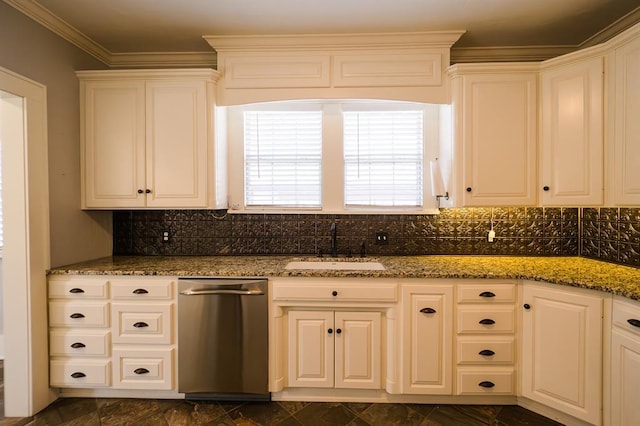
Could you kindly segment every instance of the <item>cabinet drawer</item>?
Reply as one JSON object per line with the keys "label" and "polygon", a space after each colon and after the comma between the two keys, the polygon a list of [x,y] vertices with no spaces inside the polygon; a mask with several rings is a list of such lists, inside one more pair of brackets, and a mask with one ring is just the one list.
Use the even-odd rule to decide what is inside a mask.
{"label": "cabinet drawer", "polygon": [[514,370],[510,368],[501,369],[497,368],[475,369],[466,368],[464,369],[458,369],[457,376],[457,395],[511,395],[515,394],[515,377]]}
{"label": "cabinet drawer", "polygon": [[397,283],[377,283],[376,280],[345,284],[340,282],[314,283],[297,282],[285,283],[278,283],[274,284],[273,293],[274,300],[317,301],[376,301],[393,302],[397,300]]}
{"label": "cabinet drawer", "polygon": [[50,385],[54,387],[79,387],[83,388],[106,387],[111,385],[111,362],[107,359],[99,360],[52,360],[50,363]]}
{"label": "cabinet drawer", "polygon": [[93,356],[100,356],[105,357],[110,355],[110,331],[106,330],[96,330],[98,331],[84,330],[78,331],[74,330],[70,331],[62,329],[58,329],[50,331],[50,356],[76,356],[80,357]]}
{"label": "cabinet drawer", "polygon": [[136,350],[128,349],[122,350],[114,349],[114,355],[113,388],[124,389],[173,389],[173,370],[174,349],[170,348],[165,349],[151,350]]}
{"label": "cabinet drawer", "polygon": [[515,308],[512,306],[493,306],[490,310],[483,307],[462,306],[458,308],[458,322],[457,327],[458,333],[515,333]]}
{"label": "cabinet drawer", "polygon": [[143,305],[136,304],[112,303],[113,329],[113,343],[133,343],[168,344],[172,343],[172,332],[171,328],[173,311],[173,303],[169,302],[165,303],[151,303]]}
{"label": "cabinet drawer", "polygon": [[497,338],[487,338],[477,337],[469,338],[459,337],[457,344],[457,359],[459,365],[470,364],[477,364],[498,365],[513,364],[515,361],[515,346],[514,339],[511,337],[501,339]]}
{"label": "cabinet drawer", "polygon": [[50,298],[85,299],[105,299],[108,295],[108,280],[103,278],[98,279],[88,277],[85,279],[58,279],[50,278],[48,284],[48,293]]}
{"label": "cabinet drawer", "polygon": [[147,279],[133,280],[123,280],[119,279],[111,282],[111,293],[113,299],[130,299],[135,300],[158,299],[173,299],[174,280],[151,280]]}
{"label": "cabinet drawer", "polygon": [[512,283],[486,283],[480,283],[476,284],[461,284],[457,286],[457,299],[458,303],[514,303],[516,300],[516,285]]}
{"label": "cabinet drawer", "polygon": [[80,301],[76,302],[68,301],[49,301],[49,325],[52,327],[109,327],[109,302],[98,302]]}
{"label": "cabinet drawer", "polygon": [[637,307],[626,301],[622,302],[614,300],[613,305],[613,323],[614,327],[628,331],[638,335],[640,335],[640,303]]}

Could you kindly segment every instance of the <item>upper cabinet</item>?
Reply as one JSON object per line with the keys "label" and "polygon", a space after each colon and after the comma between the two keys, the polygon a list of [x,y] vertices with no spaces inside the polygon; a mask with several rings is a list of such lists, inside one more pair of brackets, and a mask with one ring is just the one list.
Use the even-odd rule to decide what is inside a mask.
{"label": "upper cabinet", "polygon": [[607,201],[613,205],[640,205],[640,78],[640,26],[636,26],[616,39],[610,54],[608,67],[610,96],[609,100],[608,135],[611,148],[609,161],[611,184],[611,199]]}
{"label": "upper cabinet", "polygon": [[450,170],[450,175],[446,177],[450,194],[454,205],[463,206],[535,205],[536,201],[537,91],[538,65],[512,63],[508,64],[460,64],[452,66],[449,71],[452,79],[453,133],[451,145],[442,147],[442,160],[451,162],[451,167],[445,166],[443,170]]}
{"label": "upper cabinet", "polygon": [[226,208],[226,161],[215,121],[215,83],[219,75],[214,70],[145,70],[141,71],[82,71],[77,73],[80,79],[81,105],[82,207],[86,209],[154,208]]}
{"label": "upper cabinet", "polygon": [[541,137],[540,141],[541,163],[541,177],[538,189],[541,203],[546,206],[593,206],[602,205],[604,188],[603,159],[603,58],[600,54],[593,57],[575,60],[564,57],[559,65],[557,59],[545,62],[541,74],[542,95],[541,106]]}

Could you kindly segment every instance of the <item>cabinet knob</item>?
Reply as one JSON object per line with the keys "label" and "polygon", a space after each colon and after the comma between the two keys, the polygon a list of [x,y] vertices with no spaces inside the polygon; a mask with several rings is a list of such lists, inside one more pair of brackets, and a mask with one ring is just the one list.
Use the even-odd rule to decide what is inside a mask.
{"label": "cabinet knob", "polygon": [[143,328],[148,327],[148,324],[144,322],[137,322],[133,324],[133,327],[138,328]]}
{"label": "cabinet knob", "polygon": [[523,308],[526,310],[528,310],[532,307],[528,304],[526,302],[523,306]]}
{"label": "cabinet knob", "polygon": [[70,315],[70,318],[74,319],[78,319],[86,317],[81,313],[74,313]]}
{"label": "cabinet knob", "polygon": [[491,350],[487,349],[483,350],[482,349],[479,353],[479,355],[486,356],[491,356],[495,355],[495,352]]}
{"label": "cabinet knob", "polygon": [[150,189],[146,189],[145,192],[146,194],[150,194],[152,191]]}
{"label": "cabinet knob", "polygon": [[466,190],[466,192],[472,192],[472,188],[471,187],[467,187]]}
{"label": "cabinet knob", "polygon": [[432,308],[428,307],[420,309],[420,312],[426,314],[431,314],[436,313],[436,310]]}
{"label": "cabinet knob", "polygon": [[142,288],[140,288],[133,290],[132,293],[135,294],[139,295],[140,294],[148,294],[148,292],[147,290]]}
{"label": "cabinet knob", "polygon": [[550,187],[548,186],[544,186],[543,189],[545,191],[549,191],[550,189]]}
{"label": "cabinet knob", "polygon": [[491,325],[495,324],[495,321],[492,319],[483,319],[479,321],[479,324],[486,325]]}
{"label": "cabinet knob", "polygon": [[496,385],[492,382],[490,381],[483,381],[479,383],[478,386],[485,388],[492,388]]}
{"label": "cabinet knob", "polygon": [[332,290],[332,296],[334,296],[334,297],[338,295],[338,292],[334,290],[333,292]]}
{"label": "cabinet knob", "polygon": [[479,294],[480,297],[491,298],[496,296],[495,293],[489,291],[485,291]]}
{"label": "cabinet knob", "polygon": [[84,290],[80,288],[73,288],[68,291],[73,294],[77,294],[84,293]]}
{"label": "cabinet knob", "polygon": [[331,328],[328,329],[328,334],[332,334],[333,333],[333,329]]}
{"label": "cabinet knob", "polygon": [[145,374],[149,373],[149,370],[145,368],[138,368],[134,370],[134,373],[138,375]]}
{"label": "cabinet knob", "polygon": [[75,349],[82,348],[86,347],[86,345],[80,342],[75,342],[70,345],[70,347]]}
{"label": "cabinet knob", "polygon": [[85,374],[81,372],[75,372],[71,374],[71,377],[76,379],[79,378],[86,377],[86,374]]}
{"label": "cabinet knob", "polygon": [[342,332],[343,331],[339,328],[337,329],[336,330],[336,334],[341,334]]}
{"label": "cabinet knob", "polygon": [[142,194],[145,192],[141,189],[138,189],[137,192],[138,194]]}
{"label": "cabinet knob", "polygon": [[628,319],[627,322],[631,325],[635,327],[640,327],[640,320],[636,319]]}

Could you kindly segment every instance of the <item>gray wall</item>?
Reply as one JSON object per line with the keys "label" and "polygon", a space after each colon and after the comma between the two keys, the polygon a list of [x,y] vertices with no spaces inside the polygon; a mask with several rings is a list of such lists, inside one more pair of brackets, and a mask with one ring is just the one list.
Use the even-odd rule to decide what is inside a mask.
{"label": "gray wall", "polygon": [[24,15],[0,0],[0,66],[45,85],[47,89],[49,176],[51,257],[52,267],[110,255],[112,243],[111,212],[85,212],[80,210],[80,151],[79,128],[79,86],[74,71],[86,69],[105,69],[105,65]]}

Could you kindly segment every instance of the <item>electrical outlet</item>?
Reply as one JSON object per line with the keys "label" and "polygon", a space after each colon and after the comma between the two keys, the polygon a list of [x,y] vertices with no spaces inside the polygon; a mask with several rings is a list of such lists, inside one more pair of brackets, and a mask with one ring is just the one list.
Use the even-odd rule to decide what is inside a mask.
{"label": "electrical outlet", "polygon": [[170,236],[171,238],[170,232],[169,230],[165,230],[164,232],[163,230],[162,238],[163,242],[167,243],[168,242],[170,241]]}
{"label": "electrical outlet", "polygon": [[375,244],[378,245],[386,245],[389,243],[388,240],[388,233],[386,232],[376,232],[375,235]]}
{"label": "electrical outlet", "polygon": [[488,231],[487,240],[489,243],[493,243],[495,239],[495,232],[492,228],[492,230]]}

